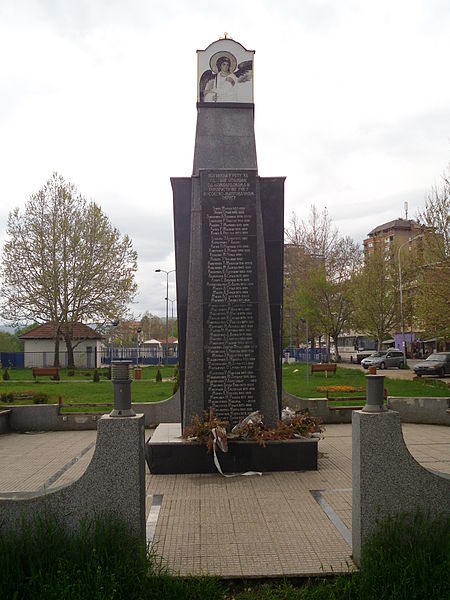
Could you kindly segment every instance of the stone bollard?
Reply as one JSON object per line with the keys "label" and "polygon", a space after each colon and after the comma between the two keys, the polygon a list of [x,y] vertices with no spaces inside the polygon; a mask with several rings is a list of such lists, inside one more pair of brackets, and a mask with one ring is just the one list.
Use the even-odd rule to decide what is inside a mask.
{"label": "stone bollard", "polygon": [[131,382],[130,373],[131,361],[121,360],[123,361],[112,361],[111,378],[114,390],[114,404],[113,409],[110,414],[110,417],[126,417],[135,416],[135,412],[131,407]]}
{"label": "stone bollard", "polygon": [[384,375],[366,375],[366,403],[362,410],[364,412],[374,413],[387,411],[384,405]]}

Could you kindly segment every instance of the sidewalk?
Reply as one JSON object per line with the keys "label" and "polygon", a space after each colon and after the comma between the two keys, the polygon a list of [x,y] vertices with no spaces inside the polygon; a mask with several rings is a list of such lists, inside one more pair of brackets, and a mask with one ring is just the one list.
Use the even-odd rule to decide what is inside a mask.
{"label": "sidewalk", "polygon": [[[317,471],[299,472],[267,473],[261,476],[225,478],[218,475],[147,475],[147,530],[158,554],[162,556],[172,570],[182,575],[207,573],[225,577],[269,577],[321,575],[347,571],[354,568],[351,556],[351,425],[327,425],[325,439],[319,442],[319,467]],[[84,472],[93,454],[96,435],[95,431],[47,432],[32,434],[8,434],[0,436],[0,493],[49,489],[74,480]],[[450,428],[441,426],[405,424],[402,431],[411,454],[425,467],[450,473]]]}
{"label": "sidewalk", "polygon": [[[410,365],[410,369],[402,369],[394,368],[381,370],[377,369],[377,374],[381,374],[388,378],[394,379],[413,380],[415,374]],[[363,368],[360,364],[343,362],[339,363],[338,367],[348,368],[360,370],[362,372],[367,374],[368,370]]]}
{"label": "sidewalk", "polygon": [[[319,471],[272,473],[256,476],[227,479],[217,475],[149,475],[147,489],[156,501],[151,509],[156,550],[173,570],[183,575],[209,573],[224,577],[257,577],[310,576],[346,572],[354,567],[351,557],[351,509],[352,505],[351,478],[351,425],[327,425],[324,439],[319,444]],[[402,429],[410,451],[425,467],[450,473],[450,427],[405,424]]]}

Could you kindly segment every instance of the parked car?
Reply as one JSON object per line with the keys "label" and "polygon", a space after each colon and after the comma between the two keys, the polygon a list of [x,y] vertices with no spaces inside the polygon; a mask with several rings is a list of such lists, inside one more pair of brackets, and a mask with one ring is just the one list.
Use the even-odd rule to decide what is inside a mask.
{"label": "parked car", "polygon": [[416,364],[413,368],[415,373],[419,378],[423,375],[436,375],[443,378],[445,375],[450,373],[450,352],[440,352],[432,354],[423,362]]}
{"label": "parked car", "polygon": [[400,368],[403,364],[403,353],[399,349],[391,348],[386,351],[381,351],[375,352],[368,357],[363,359],[360,364],[366,369],[372,366],[382,369],[394,367]]}
{"label": "parked car", "polygon": [[[356,355],[356,363],[361,364],[362,360],[369,357],[373,354],[373,350],[366,350],[368,351],[362,350],[358,350],[357,354]],[[351,362],[355,362],[353,360],[353,355],[351,358]]]}

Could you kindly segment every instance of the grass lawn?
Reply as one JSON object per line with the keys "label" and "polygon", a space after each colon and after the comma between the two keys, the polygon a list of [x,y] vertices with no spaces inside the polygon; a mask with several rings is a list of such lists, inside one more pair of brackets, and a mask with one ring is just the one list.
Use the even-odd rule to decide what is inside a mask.
{"label": "grass lawn", "polygon": [[[77,369],[73,376],[69,376],[66,368],[60,371],[60,381],[53,381],[47,377],[39,377],[36,384],[33,379],[31,369],[9,369],[10,381],[0,380],[0,394],[25,392],[44,393],[48,395],[50,403],[57,403],[60,395],[63,403],[113,403],[113,391],[111,382],[102,375],[98,383],[92,382],[93,370]],[[330,405],[360,405],[365,403],[361,400],[351,400],[352,396],[365,396],[365,373],[357,369],[338,366],[336,374],[315,373],[313,376],[309,375],[309,384],[306,386],[306,364],[283,365],[283,388],[294,395],[305,398],[325,398],[325,391],[318,388],[325,386],[353,386],[355,392],[341,391],[329,391]],[[133,381],[131,390],[133,402],[154,402],[166,399],[172,395],[174,366],[160,367],[164,381],[156,383],[155,379],[158,367],[150,366],[142,368],[142,380]],[[412,381],[386,378],[385,387],[389,396],[421,396],[425,397],[436,396],[443,397],[450,396],[450,387],[448,383],[429,378]],[[0,402],[0,408],[6,408],[10,405],[30,404],[30,399],[20,399],[10,403]],[[80,407],[81,411],[102,412],[109,412],[108,406],[102,409]],[[332,401],[335,397],[347,399]],[[63,412],[75,409],[66,408]],[[106,369],[100,371],[105,373]]]}
{"label": "grass lawn", "polygon": [[[291,394],[304,398],[325,398],[325,391],[318,389],[323,386],[351,386],[355,388],[355,392],[339,391],[329,391],[330,405],[360,405],[365,403],[360,400],[350,401],[351,396],[365,396],[366,390],[365,373],[357,369],[338,366],[336,374],[330,373],[321,373],[309,374],[309,385],[306,384],[306,364],[298,363],[283,366],[283,388]],[[385,387],[388,396],[407,397],[431,397],[436,396],[443,397],[450,396],[450,387],[448,383],[433,379],[418,379],[413,381],[396,379],[385,377]],[[347,401],[333,401],[332,397],[347,397]]]}
{"label": "grass lawn", "polygon": [[[38,377],[38,381],[34,382],[31,369],[9,369],[10,381],[0,380],[0,394],[33,392],[48,394],[48,404],[58,403],[58,397],[61,396],[63,404],[68,403],[113,403],[113,387],[111,381],[102,375],[99,382],[95,383],[92,381],[94,370],[82,369],[76,369],[74,376],[69,376],[66,369],[60,369],[60,381],[54,381],[47,377]],[[155,402],[166,399],[172,395],[174,366],[160,368],[162,377],[168,381],[155,382],[157,367],[150,366],[142,369],[142,380],[133,381],[131,388],[132,402]],[[0,402],[0,409],[13,405],[24,405],[32,403],[29,398],[17,399],[12,403]],[[107,407],[79,407],[82,412],[108,412],[112,409]],[[62,412],[73,412],[77,408],[64,408]],[[106,372],[105,368],[99,372]]]}
{"label": "grass lawn", "polygon": [[[73,369],[74,375],[68,375],[69,370],[66,368],[61,368],[59,372],[61,381],[92,381],[93,374],[96,369]],[[155,380],[157,370],[159,369],[163,378],[171,378],[174,374],[174,366],[163,366],[159,367],[151,365],[142,367],[142,379],[147,380]],[[9,368],[10,381],[34,381],[31,368]],[[101,379],[106,379],[107,368],[98,369]],[[52,380],[48,377],[40,376],[37,378],[41,382],[47,382]],[[1,374],[6,370],[3,367]]]}
{"label": "grass lawn", "polygon": [[136,541],[125,524],[113,518],[97,518],[95,522],[86,522],[79,533],[70,533],[69,528],[58,525],[53,518],[40,515],[34,524],[25,525],[16,533],[4,534],[0,529],[0,597],[57,600],[104,600],[253,600],[411,600],[447,600],[450,583],[450,519],[446,515],[433,519],[418,514],[401,516],[384,521],[363,548],[361,567],[358,572],[327,579],[258,582],[254,580],[238,580],[226,581],[207,576],[182,578],[173,576],[154,552],[146,553],[145,548]]}

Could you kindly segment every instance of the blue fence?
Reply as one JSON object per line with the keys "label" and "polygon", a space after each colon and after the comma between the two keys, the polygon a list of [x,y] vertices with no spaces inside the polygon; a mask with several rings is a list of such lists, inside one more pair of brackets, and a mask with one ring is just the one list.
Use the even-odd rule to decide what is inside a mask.
{"label": "blue fence", "polygon": [[[0,352],[0,359],[2,367],[24,368],[39,367],[50,367],[54,365],[55,356],[53,351],[39,351],[35,352]],[[98,365],[97,358],[97,352],[95,347],[92,351],[74,351],[74,358],[75,366],[81,368],[94,368]],[[67,367],[68,361],[68,353],[65,351],[59,351],[59,363],[61,367]]]}
{"label": "blue fence", "polygon": [[[328,362],[328,357],[327,350],[324,348],[308,348],[308,362]],[[287,356],[291,358],[295,358],[296,362],[306,362],[306,348],[287,348],[283,350],[283,358]]]}
{"label": "blue fence", "polygon": [[[114,348],[112,360],[130,360],[133,364],[146,365],[168,364],[173,365],[178,364],[178,357],[176,353],[167,357],[167,362],[163,351],[155,348],[140,349],[138,353],[137,348]],[[111,350],[108,348],[101,351],[101,365],[104,366],[111,364]]]}
{"label": "blue fence", "polygon": [[[49,367],[54,365],[54,352],[0,352],[0,360],[2,368],[10,367],[15,368],[34,367]],[[114,348],[113,356],[113,360],[131,360],[134,365],[151,365],[166,364],[166,359],[161,351],[157,352],[152,350],[140,351],[138,356],[136,349],[124,348]],[[86,352],[74,352],[74,358],[76,367],[83,368],[94,368],[98,365],[103,367],[109,365],[111,361],[111,354],[110,349],[103,349],[98,362],[96,348],[92,353]],[[67,352],[59,352],[60,367],[67,367]],[[167,359],[167,364],[174,365],[178,363],[178,355],[170,356]]]}
{"label": "blue fence", "polygon": [[1,366],[3,367],[24,368],[24,352],[0,352],[0,358]]}

